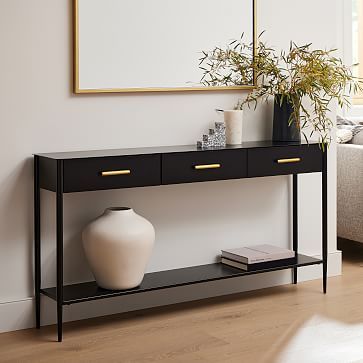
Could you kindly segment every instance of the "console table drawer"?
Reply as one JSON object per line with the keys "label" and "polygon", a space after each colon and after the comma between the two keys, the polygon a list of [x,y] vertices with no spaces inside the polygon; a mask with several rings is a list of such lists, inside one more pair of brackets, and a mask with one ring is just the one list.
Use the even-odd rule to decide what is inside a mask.
{"label": "console table drawer", "polygon": [[64,192],[74,192],[92,190],[112,189],[132,187],[157,185],[161,185],[160,157],[159,153],[154,155],[145,155],[97,158],[77,159],[72,159],[64,161]]}
{"label": "console table drawer", "polygon": [[247,176],[247,152],[244,150],[212,150],[210,151],[183,153],[162,154],[162,184],[170,184],[196,182],[231,179],[242,178]]}
{"label": "console table drawer", "polygon": [[322,170],[322,153],[318,144],[314,144],[310,145],[276,147],[270,148],[252,149],[248,150],[248,176],[251,177],[265,176],[282,175],[303,173],[314,172],[318,172]]}

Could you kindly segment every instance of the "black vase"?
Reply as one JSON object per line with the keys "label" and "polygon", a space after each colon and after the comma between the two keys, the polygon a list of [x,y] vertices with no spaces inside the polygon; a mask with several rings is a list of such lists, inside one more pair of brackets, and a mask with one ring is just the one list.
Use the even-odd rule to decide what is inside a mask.
{"label": "black vase", "polygon": [[273,128],[273,135],[272,140],[275,142],[294,142],[301,143],[301,136],[300,129],[296,121],[296,117],[293,116],[293,120],[289,126],[290,117],[294,114],[293,105],[285,96],[281,104],[281,95],[275,95],[274,105]]}

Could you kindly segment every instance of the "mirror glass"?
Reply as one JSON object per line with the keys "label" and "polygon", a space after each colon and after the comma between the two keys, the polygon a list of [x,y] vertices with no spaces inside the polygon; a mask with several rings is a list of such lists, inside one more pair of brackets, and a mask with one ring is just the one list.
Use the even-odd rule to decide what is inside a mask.
{"label": "mirror glass", "polygon": [[183,90],[203,90],[219,88],[203,86],[200,82],[203,72],[198,65],[203,51],[209,51],[217,46],[224,47],[234,39],[238,39],[243,32],[245,43],[252,43],[254,36],[254,0],[79,0],[75,0],[75,93],[102,92],[162,91]]}

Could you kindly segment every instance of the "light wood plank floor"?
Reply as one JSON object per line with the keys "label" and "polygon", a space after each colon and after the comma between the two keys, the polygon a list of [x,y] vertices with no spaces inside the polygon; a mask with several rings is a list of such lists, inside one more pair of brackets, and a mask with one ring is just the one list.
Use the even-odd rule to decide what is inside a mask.
{"label": "light wood plank floor", "polygon": [[[314,351],[314,342],[319,336],[314,336],[315,318],[324,319],[337,324],[337,335],[330,330],[326,338],[335,337],[330,346],[324,341],[320,354],[339,347],[343,336],[349,346],[350,331],[361,332],[363,336],[363,250],[346,253],[343,266],[343,276],[330,278],[326,297],[321,293],[321,280],[268,289],[210,300],[139,312],[130,316],[122,315],[93,319],[65,324],[65,339],[63,343],[55,343],[55,326],[43,328],[39,331],[32,329],[15,332],[0,334],[0,362],[123,362],[148,362],[171,363],[216,362],[221,363],[268,362],[314,362],[312,356],[304,360],[304,354]],[[361,359],[357,359],[357,351],[350,361],[349,350],[343,362],[363,362],[363,338],[358,351],[362,350]],[[285,352],[296,349],[295,360],[291,360]],[[312,330],[300,330],[312,323]],[[316,361],[323,362],[332,362],[321,357]],[[302,343],[297,342],[301,334]]]}

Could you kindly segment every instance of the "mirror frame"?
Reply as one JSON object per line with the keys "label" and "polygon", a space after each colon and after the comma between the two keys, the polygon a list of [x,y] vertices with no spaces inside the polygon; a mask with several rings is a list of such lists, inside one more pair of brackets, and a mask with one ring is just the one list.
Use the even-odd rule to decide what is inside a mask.
{"label": "mirror frame", "polygon": [[[256,82],[255,73],[253,77],[253,82],[251,85],[231,86],[187,87],[177,87],[171,88],[167,87],[163,88],[157,88],[153,87],[147,88],[133,88],[87,89],[81,89],[79,86],[79,15],[79,0],[73,0],[73,90],[75,94],[106,93],[125,93],[148,92],[168,92],[213,91],[236,90],[251,90],[255,88]],[[253,30],[252,28],[253,42],[253,55],[257,56],[257,0],[251,0],[252,4]]]}

